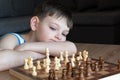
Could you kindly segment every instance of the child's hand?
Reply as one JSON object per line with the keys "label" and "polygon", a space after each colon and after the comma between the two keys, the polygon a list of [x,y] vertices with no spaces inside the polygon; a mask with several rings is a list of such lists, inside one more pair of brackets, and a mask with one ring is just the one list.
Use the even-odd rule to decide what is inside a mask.
{"label": "child's hand", "polygon": [[22,45],[19,45],[14,48],[14,50],[19,51],[24,51],[25,49],[25,44],[20,44]]}

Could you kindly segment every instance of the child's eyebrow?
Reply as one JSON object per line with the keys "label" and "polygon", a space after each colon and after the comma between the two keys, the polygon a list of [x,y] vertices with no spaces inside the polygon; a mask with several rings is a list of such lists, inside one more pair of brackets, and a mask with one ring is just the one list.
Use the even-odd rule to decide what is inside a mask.
{"label": "child's eyebrow", "polygon": [[54,25],[59,28],[60,28],[59,24],[55,23],[56,22],[52,22],[50,23]]}
{"label": "child's eyebrow", "polygon": [[65,30],[62,32],[69,33],[69,30]]}

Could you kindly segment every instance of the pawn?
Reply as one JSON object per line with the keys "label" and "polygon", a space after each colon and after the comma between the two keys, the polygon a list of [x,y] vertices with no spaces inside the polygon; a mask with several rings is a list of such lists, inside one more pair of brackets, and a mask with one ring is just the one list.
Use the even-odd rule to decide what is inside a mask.
{"label": "pawn", "polygon": [[78,80],[85,80],[84,71],[84,67],[82,66],[80,66],[79,78]]}
{"label": "pawn", "polygon": [[32,74],[33,76],[37,76],[37,73],[36,68],[37,67],[33,66],[33,70]]}
{"label": "pawn", "polygon": [[98,72],[99,71],[98,62],[95,62],[95,72]]}
{"label": "pawn", "polygon": [[66,67],[67,69],[67,74],[68,78],[72,78],[71,77],[72,66],[71,62],[68,62]]}
{"label": "pawn", "polygon": [[82,60],[83,59],[82,54],[82,52],[79,52],[79,59]]}
{"label": "pawn", "polygon": [[41,68],[40,61],[37,61],[37,69],[40,70]]}
{"label": "pawn", "polygon": [[43,68],[46,68],[46,59],[43,59]]}
{"label": "pawn", "polygon": [[50,69],[49,72],[48,80],[53,80],[53,69]]}
{"label": "pawn", "polygon": [[62,80],[67,80],[67,70],[65,69],[63,69],[62,74]]}
{"label": "pawn", "polygon": [[26,70],[30,69],[29,68],[28,63],[28,59],[23,60],[25,61],[24,68]]}
{"label": "pawn", "polygon": [[72,59],[75,63],[75,54],[72,54]]}
{"label": "pawn", "polygon": [[79,68],[80,64],[81,66],[81,61],[77,59],[79,58],[77,56],[75,66],[78,70]]}
{"label": "pawn", "polygon": [[98,70],[104,70],[104,60],[101,60],[100,64],[101,63],[99,66],[101,67],[99,67],[100,69]]}
{"label": "pawn", "polygon": [[118,60],[118,70],[120,70],[120,60]]}
{"label": "pawn", "polygon": [[59,80],[57,72],[57,70],[54,70],[54,76],[53,80]]}
{"label": "pawn", "polygon": [[91,62],[89,61],[87,61],[86,64],[86,74],[87,78],[89,76],[91,76],[92,72],[91,65],[90,67]]}
{"label": "pawn", "polygon": [[65,51],[65,62],[68,63],[69,62],[68,55],[68,51]]}
{"label": "pawn", "polygon": [[63,52],[60,52],[60,61],[63,61],[64,60],[63,56]]}
{"label": "pawn", "polygon": [[72,68],[76,66],[75,65],[73,58],[71,58],[71,62]]}
{"label": "pawn", "polygon": [[75,77],[76,75],[76,69],[74,68],[72,68],[72,72],[71,77]]}

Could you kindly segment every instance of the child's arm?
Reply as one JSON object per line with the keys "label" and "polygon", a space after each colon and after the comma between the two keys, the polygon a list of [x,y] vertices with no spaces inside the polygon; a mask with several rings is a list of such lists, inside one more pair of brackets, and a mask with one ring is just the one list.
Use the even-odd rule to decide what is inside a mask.
{"label": "child's arm", "polygon": [[6,70],[14,67],[19,66],[24,64],[24,59],[29,57],[30,55],[33,59],[34,60],[39,58],[43,58],[45,56],[41,54],[40,54],[30,51],[22,51],[8,50],[0,50],[0,71]]}
{"label": "child's arm", "polygon": [[30,56],[34,59],[42,58],[45,56],[41,54],[39,54],[36,52],[30,50],[28,51],[20,51],[14,50],[15,46],[17,46],[18,42],[17,38],[15,36],[11,35],[7,35],[1,39],[0,42],[0,71],[6,70],[10,68],[22,65],[24,63],[24,59]]}
{"label": "child's arm", "polygon": [[45,49],[48,48],[49,48],[50,52],[50,55],[53,56],[59,56],[59,52],[61,51],[65,52],[63,51],[68,51],[69,55],[70,55],[77,52],[77,50],[75,44],[71,42],[67,41],[65,42],[38,42],[26,43],[16,48],[16,50],[22,51],[27,50],[31,50],[37,52],[45,54],[43,53],[45,53]]}

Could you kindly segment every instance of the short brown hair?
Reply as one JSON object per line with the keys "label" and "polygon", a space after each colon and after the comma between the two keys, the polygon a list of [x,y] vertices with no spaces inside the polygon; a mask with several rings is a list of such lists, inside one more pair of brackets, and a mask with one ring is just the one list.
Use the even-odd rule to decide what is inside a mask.
{"label": "short brown hair", "polygon": [[63,5],[55,1],[54,2],[52,1],[45,1],[41,3],[40,3],[35,10],[35,11],[33,15],[33,16],[37,16],[41,19],[43,19],[47,16],[49,15],[50,16],[56,15],[58,18],[61,17],[66,18],[67,22],[67,26],[71,29],[73,25],[72,16],[71,12],[66,9]]}

